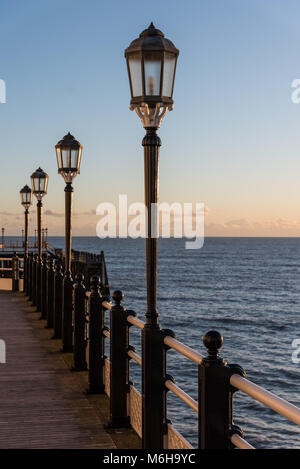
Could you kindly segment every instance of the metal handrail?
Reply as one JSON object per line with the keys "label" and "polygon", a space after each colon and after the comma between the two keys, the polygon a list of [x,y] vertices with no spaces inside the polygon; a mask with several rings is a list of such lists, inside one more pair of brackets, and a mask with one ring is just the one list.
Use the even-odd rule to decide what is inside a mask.
{"label": "metal handrail", "polygon": [[[234,373],[230,379],[230,384],[235,388],[240,390],[261,403],[295,423],[300,425],[300,409],[270,392],[246,379]],[[170,348],[176,351],[198,365],[202,363],[204,357],[190,347],[170,336],[164,337],[164,344]],[[165,380],[165,387],[178,397],[197,413],[199,412],[199,404],[170,379]],[[252,445],[245,440],[238,434],[233,434],[229,439],[235,447],[241,449],[255,449]],[[144,329],[145,323],[130,313],[127,317],[127,322],[141,330]],[[140,366],[142,366],[142,358],[133,350],[129,350],[126,354]],[[103,308],[111,311],[112,307],[112,302],[103,300],[102,304]],[[110,340],[110,332],[104,329],[103,335]],[[86,298],[90,296],[91,292],[86,292]]]}
{"label": "metal handrail", "polygon": [[300,409],[287,401],[277,396],[261,387],[242,377],[236,374],[233,374],[230,379],[230,384],[248,395],[258,401],[265,405],[277,413],[282,415],[291,421],[300,426]]}
{"label": "metal handrail", "polygon": [[177,351],[195,363],[199,365],[202,361],[204,357],[197,352],[196,352],[191,348],[185,345],[176,339],[170,336],[166,336],[164,339],[164,343],[169,347]]}
{"label": "metal handrail", "polygon": [[233,434],[230,439],[232,444],[238,448],[239,449],[255,450],[255,447],[254,447],[240,436],[241,435],[235,434]]}
{"label": "metal handrail", "polygon": [[142,366],[142,359],[137,353],[132,350],[129,350],[127,353],[130,358],[131,358],[137,363],[141,366]]}
{"label": "metal handrail", "polygon": [[179,387],[174,383],[170,380],[166,380],[165,383],[166,388],[173,392],[176,395],[191,408],[197,413],[198,413],[198,403],[193,399]]}
{"label": "metal handrail", "polygon": [[144,329],[144,322],[135,317],[135,316],[130,315],[128,316],[127,317],[127,321],[131,324],[137,327],[142,330]]}

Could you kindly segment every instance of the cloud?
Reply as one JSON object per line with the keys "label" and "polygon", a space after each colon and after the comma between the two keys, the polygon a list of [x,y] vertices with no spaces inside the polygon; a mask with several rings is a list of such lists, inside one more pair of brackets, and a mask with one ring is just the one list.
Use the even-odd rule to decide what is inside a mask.
{"label": "cloud", "polygon": [[91,209],[91,210],[83,212],[74,212],[73,216],[87,216],[96,215],[96,209]]}
{"label": "cloud", "polygon": [[49,209],[45,211],[45,215],[49,216],[58,217],[64,217],[64,213],[60,212],[57,212],[50,209]]}
{"label": "cloud", "polygon": [[245,218],[238,219],[234,219],[223,223],[212,222],[206,224],[205,229],[206,236],[276,236],[300,236],[300,220],[287,220],[280,218],[274,220],[258,221],[252,220]]}
{"label": "cloud", "polygon": [[0,215],[7,216],[15,216],[20,217],[20,213],[16,213],[4,210],[0,210]]}

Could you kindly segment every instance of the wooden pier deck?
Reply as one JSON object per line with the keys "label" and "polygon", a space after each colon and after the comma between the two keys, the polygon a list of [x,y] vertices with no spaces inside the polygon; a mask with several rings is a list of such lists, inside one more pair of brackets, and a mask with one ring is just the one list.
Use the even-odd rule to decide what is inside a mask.
{"label": "wooden pier deck", "polygon": [[23,294],[4,291],[0,291],[0,338],[6,342],[6,364],[0,364],[0,448],[70,448],[103,449],[139,447],[138,439],[132,430],[106,431],[102,425],[108,420],[108,397],[100,395],[84,395],[87,384],[87,372],[71,372],[72,355],[60,353],[61,341],[51,339],[53,331],[45,328],[45,323],[24,298]]}

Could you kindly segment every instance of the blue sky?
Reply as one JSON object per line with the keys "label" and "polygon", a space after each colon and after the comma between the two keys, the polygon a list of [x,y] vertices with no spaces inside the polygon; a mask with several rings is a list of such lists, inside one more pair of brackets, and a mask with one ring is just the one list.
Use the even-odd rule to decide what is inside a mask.
{"label": "blue sky", "polygon": [[84,146],[81,173],[75,181],[75,203],[74,234],[94,234],[97,218],[88,214],[101,202],[116,202],[119,193],[128,195],[130,201],[143,201],[143,151],[140,145],[144,131],[136,114],[129,111],[129,88],[123,50],[152,20],[180,50],[174,93],[175,107],[164,119],[160,132],[163,144],[161,150],[160,201],[203,202],[208,207],[207,234],[300,235],[299,198],[300,151],[300,106],[291,102],[291,82],[300,76],[300,2],[293,0],[221,0],[155,1],[37,0],[2,0],[0,8],[0,78],[5,80],[7,88],[7,104],[0,104],[1,199],[0,222],[11,234],[21,232],[22,222],[18,191],[29,179],[31,172],[41,165],[49,174],[49,194],[45,200],[46,222],[52,234],[63,234],[64,183],[57,173],[54,145],[66,132],[71,131]]}

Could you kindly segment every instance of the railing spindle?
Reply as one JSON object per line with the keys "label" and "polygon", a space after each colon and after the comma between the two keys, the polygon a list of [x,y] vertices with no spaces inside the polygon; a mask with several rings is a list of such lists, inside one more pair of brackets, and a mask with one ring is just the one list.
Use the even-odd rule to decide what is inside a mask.
{"label": "railing spindle", "polygon": [[94,394],[95,393],[105,393],[104,372],[105,363],[104,350],[104,341],[105,339],[102,333],[104,326],[104,312],[102,306],[102,298],[100,292],[100,277],[95,275],[91,279],[91,290],[89,312],[89,386],[88,393]]}
{"label": "railing spindle", "polygon": [[126,427],[130,426],[130,420],[127,407],[127,400],[129,389],[129,358],[127,353],[129,348],[129,325],[127,322],[127,316],[125,308],[121,305],[124,295],[121,291],[115,291],[112,296],[114,303],[110,311],[110,421],[108,426],[115,428]]}
{"label": "railing spindle", "polygon": [[208,351],[208,356],[204,358],[198,367],[199,377],[199,398],[198,402],[199,414],[199,449],[232,449],[231,436],[234,433],[238,433],[243,438],[243,433],[237,426],[233,426],[233,408],[232,395],[237,390],[230,386],[230,376],[235,373],[245,376],[244,370],[237,365],[228,365],[226,361],[219,357],[219,350],[223,344],[223,338],[217,331],[210,331],[204,337],[203,342]]}

